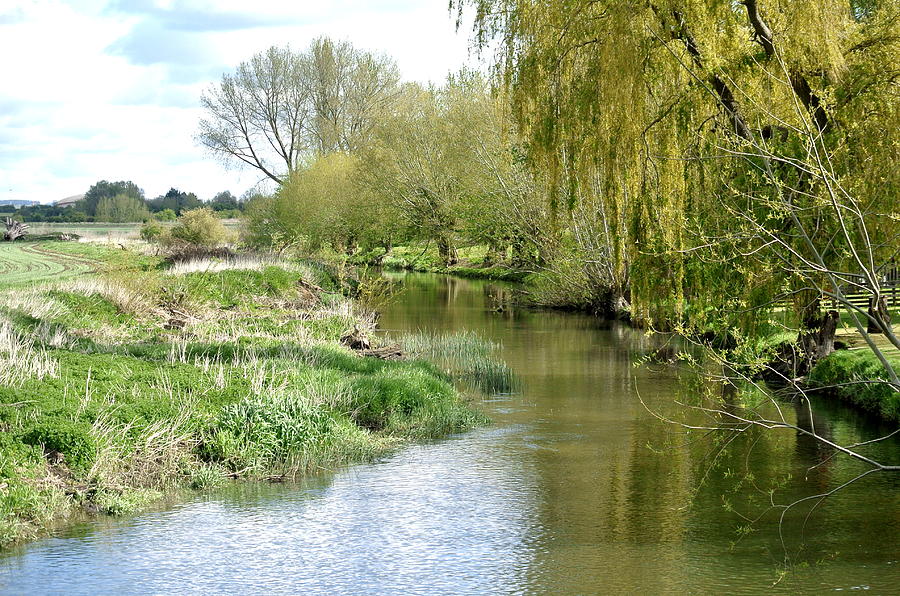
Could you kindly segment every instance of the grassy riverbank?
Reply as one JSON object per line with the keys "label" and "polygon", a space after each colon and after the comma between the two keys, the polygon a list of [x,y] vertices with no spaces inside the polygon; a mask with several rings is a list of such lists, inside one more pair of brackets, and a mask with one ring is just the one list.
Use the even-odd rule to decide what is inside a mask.
{"label": "grassy riverbank", "polygon": [[[867,349],[837,351],[821,361],[814,367],[809,376],[809,383],[811,387],[824,394],[834,396],[856,407],[888,421],[900,421],[900,392],[895,391],[886,381],[887,375],[883,365],[871,350]],[[900,372],[900,355],[893,355],[888,356],[888,361],[895,371]]]}
{"label": "grassy riverbank", "polygon": [[[808,386],[820,394],[839,399],[878,417],[888,420],[900,420],[900,395],[886,384],[876,382],[886,376],[882,365],[858,335],[848,314],[843,314],[839,325],[838,340],[853,350],[840,350],[817,365],[808,377]],[[579,299],[577,292],[560,293],[550,289],[553,281],[528,272],[499,265],[486,265],[487,249],[483,245],[459,249],[460,264],[449,267],[443,266],[435,244],[427,244],[394,247],[387,255],[380,251],[359,253],[349,259],[350,264],[364,265],[379,264],[388,269],[440,273],[471,278],[525,282],[531,290],[529,298],[534,305],[567,310],[584,310],[592,312],[589,300]],[[771,326],[762,331],[762,336],[752,342],[748,349],[763,360],[771,357],[779,344],[796,342],[798,322],[790,320],[791,314],[783,308],[773,313]],[[900,371],[900,355],[896,355],[896,350],[888,350],[889,359],[895,369]],[[900,325],[900,309],[891,308],[894,326]]]}
{"label": "grassy riverbank", "polygon": [[[799,380],[801,386],[826,399],[837,399],[879,418],[889,421],[900,421],[900,395],[888,382],[888,374],[883,365],[857,329],[849,314],[843,312],[838,323],[835,344],[839,349],[817,362],[805,377]],[[790,370],[783,370],[784,364],[782,359],[796,350],[798,324],[791,313],[781,309],[774,314],[770,327],[762,329],[763,335],[751,351],[761,356],[768,366],[781,370],[781,374],[793,376]],[[890,366],[896,371],[900,371],[900,354],[882,334],[872,334],[871,339],[886,357]],[[900,309],[891,307],[892,324],[895,330],[900,324]]]}
{"label": "grassy riverbank", "polygon": [[48,243],[40,249],[89,262],[100,274],[0,289],[0,545],[35,536],[69,513],[80,510],[116,514],[137,510],[163,493],[184,488],[205,488],[232,478],[257,479],[291,477],[351,461],[365,460],[412,439],[431,438],[466,429],[485,422],[456,392],[447,373],[425,360],[389,361],[361,357],[340,345],[340,336],[355,326],[369,331],[374,323],[349,300],[330,290],[330,280],[312,267],[265,259],[240,259],[231,263],[197,262],[166,268],[160,259],[127,250],[70,243]]}

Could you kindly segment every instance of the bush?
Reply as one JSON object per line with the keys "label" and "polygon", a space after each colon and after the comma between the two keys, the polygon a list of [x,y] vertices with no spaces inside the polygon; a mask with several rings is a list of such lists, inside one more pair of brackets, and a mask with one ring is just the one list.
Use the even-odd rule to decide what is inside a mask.
{"label": "bush", "polygon": [[140,230],[140,238],[148,242],[153,242],[159,239],[164,234],[164,228],[158,223],[154,221],[149,221],[143,225]]}
{"label": "bush", "polygon": [[224,244],[228,237],[228,231],[210,208],[198,208],[183,213],[171,231],[172,238],[189,244],[208,247],[215,247]]}
{"label": "bush", "polygon": [[174,221],[177,219],[177,215],[174,210],[167,208],[154,213],[153,217],[158,221]]}

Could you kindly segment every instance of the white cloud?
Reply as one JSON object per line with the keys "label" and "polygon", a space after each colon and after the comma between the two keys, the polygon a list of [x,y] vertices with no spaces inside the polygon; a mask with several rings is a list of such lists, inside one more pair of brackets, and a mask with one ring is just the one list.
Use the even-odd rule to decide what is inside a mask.
{"label": "white cloud", "polygon": [[319,35],[348,40],[360,48],[384,52],[397,60],[405,79],[438,82],[467,60],[466,30],[457,35],[445,2],[414,0],[340,0],[328,2],[258,1],[249,6],[245,0],[4,0],[0,13],[0,76],[5,83],[0,90],[0,199],[32,199],[49,201],[82,192],[99,179],[133,179],[151,198],[174,187],[208,198],[225,188],[239,194],[260,180],[254,171],[227,169],[197,147],[193,138],[201,114],[199,102],[201,91],[253,54],[275,44],[303,48]]}

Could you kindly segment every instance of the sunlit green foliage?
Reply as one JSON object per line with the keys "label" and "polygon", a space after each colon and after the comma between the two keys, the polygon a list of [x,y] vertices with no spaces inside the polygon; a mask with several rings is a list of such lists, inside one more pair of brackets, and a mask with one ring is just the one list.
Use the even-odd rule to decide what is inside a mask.
{"label": "sunlit green foliage", "polygon": [[122,195],[126,196],[141,202],[144,202],[144,192],[134,182],[126,181],[109,182],[104,179],[92,185],[85,194],[82,200],[78,202],[76,208],[90,216],[96,215],[97,209],[102,199],[110,199]]}
{"label": "sunlit green foliage", "polygon": [[397,214],[391,210],[390,203],[373,196],[370,191],[359,179],[360,172],[357,158],[347,153],[333,153],[318,158],[307,167],[294,173],[277,193],[272,205],[274,221],[285,237],[304,242],[309,249],[315,250],[323,246],[330,246],[341,252],[356,249],[360,244],[364,248],[389,245],[398,232]]}
{"label": "sunlit green foliage", "polygon": [[183,212],[170,232],[171,238],[197,246],[214,247],[223,244],[228,238],[228,232],[219,218],[217,218],[211,208],[198,208]]}
{"label": "sunlit green foliage", "polygon": [[144,201],[124,194],[118,194],[113,197],[102,197],[97,204],[94,220],[100,222],[111,222],[115,223],[134,222],[138,222],[149,219],[150,215],[149,211]]}
{"label": "sunlit green foliage", "polygon": [[[799,320],[811,321],[819,305],[802,288],[826,290],[836,284],[827,272],[880,271],[896,249],[900,175],[893,164],[900,141],[896,120],[900,104],[896,91],[900,61],[899,8],[893,1],[855,4],[834,0],[807,2],[752,1],[703,3],[672,0],[638,3],[627,0],[552,2],[521,0],[463,0],[453,4],[461,10],[475,7],[475,40],[483,46],[498,39],[496,62],[518,123],[529,144],[531,164],[552,176],[551,202],[570,211],[587,234],[571,233],[575,262],[598,261],[596,292],[608,291],[630,305],[631,317],[655,326],[738,326],[750,332],[769,315],[763,306],[782,296],[794,296]],[[709,315],[706,320],[686,321],[686,305]],[[858,260],[853,251],[870,255]]]}

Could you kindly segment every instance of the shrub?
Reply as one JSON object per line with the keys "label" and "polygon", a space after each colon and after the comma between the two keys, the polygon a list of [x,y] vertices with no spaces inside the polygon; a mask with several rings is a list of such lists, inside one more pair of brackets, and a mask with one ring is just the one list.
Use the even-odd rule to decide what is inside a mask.
{"label": "shrub", "polygon": [[140,238],[148,242],[152,242],[157,240],[164,234],[164,228],[158,223],[154,221],[149,221],[143,225],[140,230]]}
{"label": "shrub", "polygon": [[174,221],[177,219],[177,215],[174,210],[167,208],[155,213],[153,216],[157,221]]}
{"label": "shrub", "polygon": [[227,241],[228,233],[222,222],[210,208],[198,208],[183,213],[171,231],[172,238],[190,244],[208,247],[214,247],[219,246]]}

